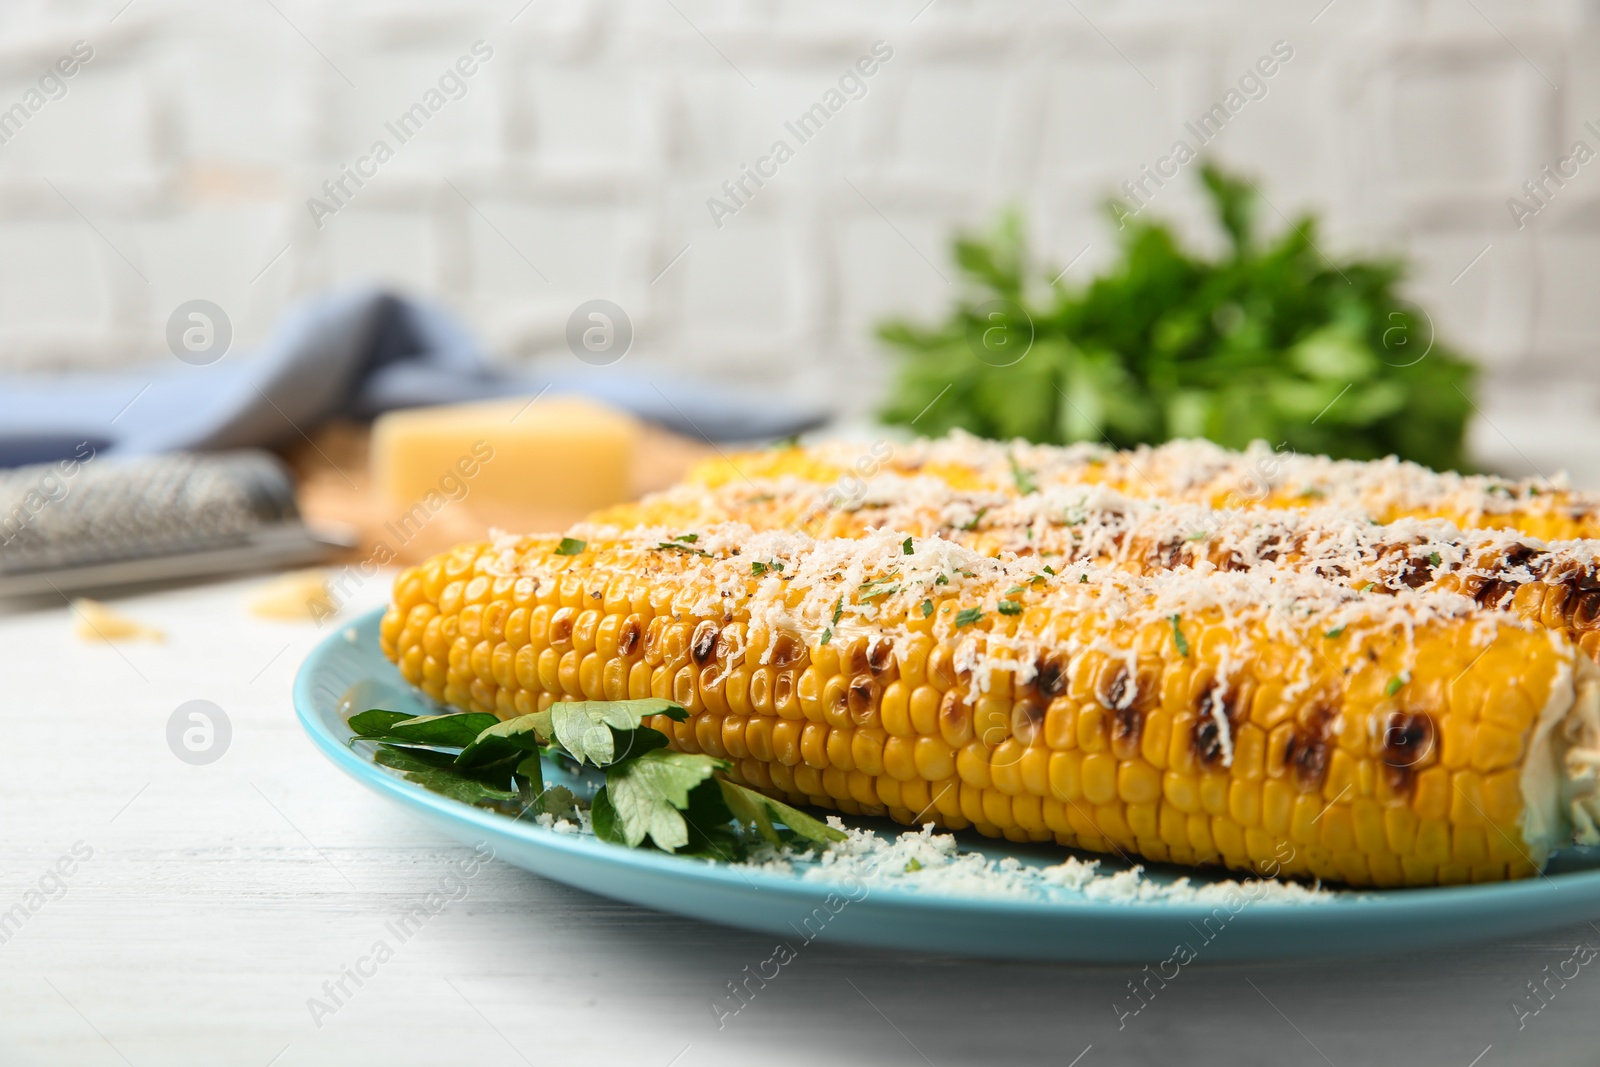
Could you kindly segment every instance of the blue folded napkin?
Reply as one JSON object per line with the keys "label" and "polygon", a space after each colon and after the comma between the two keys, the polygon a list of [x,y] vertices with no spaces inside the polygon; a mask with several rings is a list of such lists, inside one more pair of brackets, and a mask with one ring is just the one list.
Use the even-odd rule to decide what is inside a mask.
{"label": "blue folded napkin", "polygon": [[828,412],[761,391],[690,381],[664,373],[657,379],[628,359],[604,368],[573,361],[572,369],[522,372],[493,368],[477,341],[451,316],[436,307],[375,289],[331,293],[290,308],[267,341],[251,353],[230,353],[217,362],[199,367],[176,360],[144,372],[49,375],[0,375],[0,468],[65,458],[86,440],[100,453],[128,456],[175,451],[267,446],[299,438],[330,417],[366,419],[393,408],[538,394],[542,391],[587,395],[692,437],[716,441],[768,438],[796,433],[827,420]]}

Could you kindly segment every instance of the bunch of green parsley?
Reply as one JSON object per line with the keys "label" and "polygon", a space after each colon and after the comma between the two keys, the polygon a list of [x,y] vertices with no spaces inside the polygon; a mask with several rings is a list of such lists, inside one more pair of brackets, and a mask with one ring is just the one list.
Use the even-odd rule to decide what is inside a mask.
{"label": "bunch of green parsley", "polygon": [[1278,448],[1364,460],[1394,454],[1440,469],[1463,467],[1463,432],[1472,404],[1474,369],[1435,337],[1430,319],[1396,293],[1403,267],[1393,260],[1330,260],[1316,241],[1316,218],[1303,216],[1269,240],[1256,229],[1262,202],[1253,184],[1205,165],[1201,176],[1228,248],[1215,260],[1185,248],[1170,225],[1111,210],[1120,227],[1120,261],[1083,287],[1072,287],[1031,267],[1018,216],[1008,214],[988,238],[960,237],[953,254],[971,289],[940,326],[888,321],[878,334],[901,354],[898,385],[882,417],[930,435],[959,427],[984,437],[1052,443],[1087,441],[1123,446],[1200,436],[1237,449],[1258,438]]}
{"label": "bunch of green parsley", "polygon": [[[543,814],[573,819],[586,807],[596,836],[608,842],[713,859],[738,860],[757,845],[824,844],[846,836],[809,815],[726,778],[729,762],[711,756],[669,750],[667,736],[643,723],[659,713],[680,722],[688,718],[685,708],[664,699],[561,702],[542,712],[503,721],[488,713],[462,713],[417,717],[375,708],[350,717],[351,742],[374,742],[374,760],[412,782],[456,800],[518,817]],[[587,803],[565,786],[545,787],[542,759],[603,770],[605,782]]]}

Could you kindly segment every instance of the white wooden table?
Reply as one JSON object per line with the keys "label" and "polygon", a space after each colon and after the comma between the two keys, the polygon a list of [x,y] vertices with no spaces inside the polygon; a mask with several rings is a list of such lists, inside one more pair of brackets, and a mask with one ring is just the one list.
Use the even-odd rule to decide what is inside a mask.
{"label": "white wooden table", "polygon": [[[1445,1067],[1594,1063],[1600,1054],[1600,960],[1587,966],[1521,1032],[1508,1002],[1600,932],[1584,925],[1511,942],[1381,958],[1270,965],[1193,965],[1120,1032],[1112,1006],[1137,968],[988,962],[813,944],[720,1032],[708,1005],[743,968],[771,954],[771,938],[624,907],[491,861],[465,882],[467,891],[401,945],[384,925],[444,883],[450,867],[472,854],[346,779],[312,748],[292,716],[289,686],[302,657],[328,628],[254,620],[242,608],[250,580],[119,600],[117,607],[167,631],[166,644],[87,645],[76,638],[64,604],[0,619],[0,909],[38,904],[0,946],[0,1065],[115,1065],[590,1064],[1016,1064],[1441,1065]],[[176,759],[165,738],[169,716],[188,699],[208,699],[226,711],[234,736],[218,761],[197,767]],[[307,1003],[384,938],[395,951],[318,1026]],[[59,887],[49,873],[77,844],[91,853]],[[382,600],[385,582],[375,580],[343,617]]]}

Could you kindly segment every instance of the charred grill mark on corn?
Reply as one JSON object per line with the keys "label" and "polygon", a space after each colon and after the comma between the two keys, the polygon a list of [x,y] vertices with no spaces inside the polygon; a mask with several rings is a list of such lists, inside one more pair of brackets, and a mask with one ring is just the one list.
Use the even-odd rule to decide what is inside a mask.
{"label": "charred grill mark on corn", "polygon": [[1233,735],[1238,725],[1239,702],[1232,694],[1213,688],[1203,694],[1195,711],[1195,724],[1192,740],[1195,755],[1204,767],[1213,768],[1223,763],[1224,758],[1231,755]]}
{"label": "charred grill mark on corn", "polygon": [[717,626],[709,620],[704,620],[696,627],[691,644],[691,656],[696,666],[702,666],[715,657],[718,647],[720,632]]}
{"label": "charred grill mark on corn", "polygon": [[1293,770],[1294,777],[1303,790],[1315,790],[1321,786],[1326,772],[1329,747],[1326,729],[1332,717],[1317,716],[1312,726],[1287,732],[1284,750],[1284,760]]}
{"label": "charred grill mark on corn", "polygon": [[[1037,558],[993,559],[933,537],[905,556],[899,532],[826,542],[732,525],[698,528],[704,557],[652,551],[658,530],[589,538],[585,552],[560,557],[557,538],[515,538],[463,547],[402,573],[381,631],[383,647],[405,678],[446,704],[512,717],[570,698],[670,697],[690,711],[688,721],[653,720],[677,748],[729,758],[738,780],[791,801],[1033,840],[1183,863],[1259,869],[1285,842],[1295,851],[1288,873],[1361,885],[1434,884],[1530,875],[1541,844],[1524,839],[1521,777],[1541,710],[1571,699],[1576,657],[1567,639],[1460,597],[1402,591],[1379,599],[1299,573],[1131,575],[1112,568],[1082,568],[1033,584]],[[860,590],[894,571],[897,592],[863,601]],[[1181,614],[1192,648],[1182,655],[1173,647],[1171,616]],[[1340,635],[1313,652],[1294,627]],[[783,573],[750,574],[749,558],[784,562]],[[1022,605],[1015,615],[994,608],[1007,596]]]}
{"label": "charred grill mark on corn", "polygon": [[1434,754],[1435,730],[1432,718],[1426,712],[1408,712],[1396,710],[1389,715],[1379,741],[1379,750],[1386,779],[1391,790],[1398,795],[1408,795],[1413,785],[1417,771],[1426,766]]}

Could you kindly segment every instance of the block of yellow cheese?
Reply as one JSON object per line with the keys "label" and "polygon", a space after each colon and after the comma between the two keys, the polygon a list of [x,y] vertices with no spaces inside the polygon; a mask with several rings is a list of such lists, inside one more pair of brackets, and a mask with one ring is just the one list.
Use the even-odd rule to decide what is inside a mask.
{"label": "block of yellow cheese", "polygon": [[401,410],[382,415],[374,424],[371,446],[373,485],[382,504],[402,510],[421,504],[429,511],[437,511],[443,502],[461,502],[474,515],[497,524],[536,520],[569,521],[593,510],[628,499],[632,494],[632,473],[639,426],[631,416],[595,402],[574,397],[546,395],[530,403],[528,398]]}

